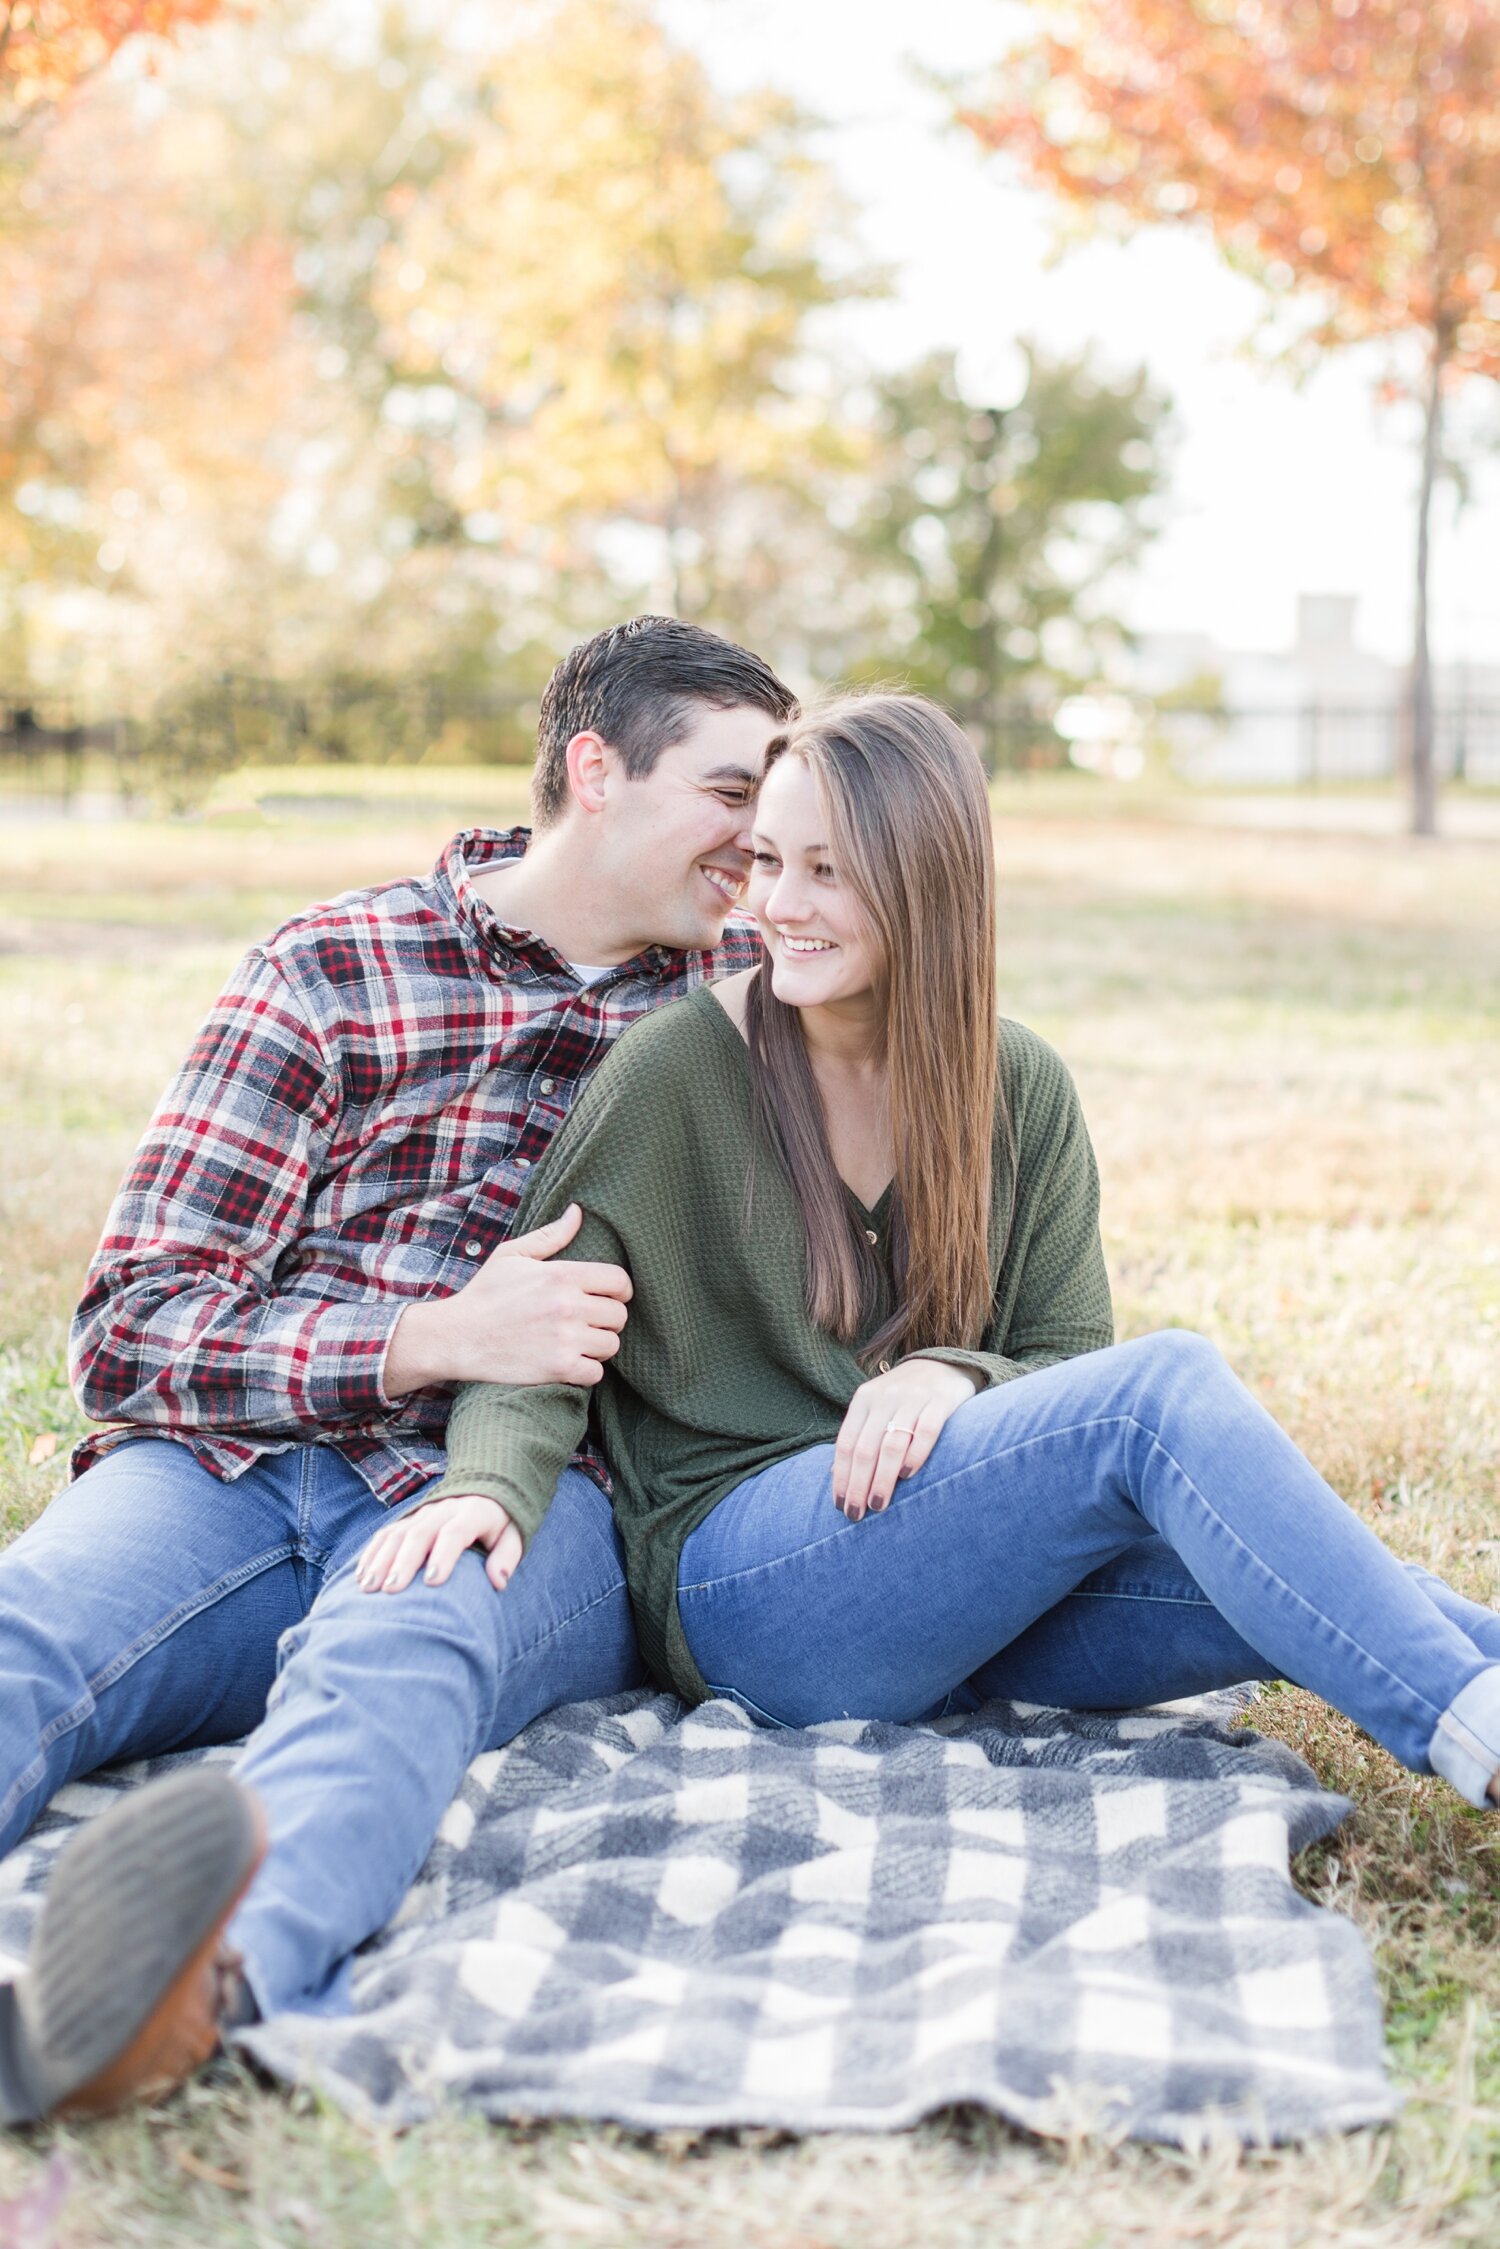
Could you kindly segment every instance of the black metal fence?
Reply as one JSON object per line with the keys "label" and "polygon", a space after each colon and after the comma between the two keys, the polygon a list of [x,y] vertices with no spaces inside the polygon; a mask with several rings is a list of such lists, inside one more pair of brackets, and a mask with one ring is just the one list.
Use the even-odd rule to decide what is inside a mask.
{"label": "black metal fence", "polygon": [[100,719],[64,695],[0,694],[0,792],[73,806],[86,797],[127,810],[164,800],[190,802],[222,775],[248,764],[318,763],[327,766],[406,763],[428,758],[459,763],[529,763],[534,738],[534,705],[518,690],[467,691],[443,682],[326,681],[298,687],[262,680],[229,676],[159,702],[145,712]]}
{"label": "black metal fence", "polygon": [[[74,808],[93,803],[115,811],[194,802],[220,776],[248,764],[312,764],[529,763],[535,724],[535,703],[520,690],[471,691],[447,682],[336,680],[301,686],[231,676],[163,701],[143,715],[100,718],[65,698],[0,693],[0,796]],[[1395,781],[1405,769],[1405,716],[1398,706],[1315,702],[1241,709],[1133,700],[1112,694],[1074,699],[1063,711],[1091,704],[1094,724],[1072,751],[1078,762],[1127,775],[1161,762],[1184,779],[1207,785],[1300,787]],[[1500,788],[1500,702],[1460,699],[1439,704],[1436,728],[1437,767],[1442,778]],[[997,770],[1024,770],[1065,764],[1071,745],[1044,712],[1015,707],[971,716],[975,733]]]}

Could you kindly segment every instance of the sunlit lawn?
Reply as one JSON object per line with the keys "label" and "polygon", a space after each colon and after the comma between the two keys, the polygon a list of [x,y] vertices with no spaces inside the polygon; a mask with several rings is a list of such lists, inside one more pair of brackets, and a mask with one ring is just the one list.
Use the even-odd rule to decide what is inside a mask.
{"label": "sunlit lawn", "polygon": [[[1000,796],[1004,1005],[1058,1042],[1080,1079],[1106,1178],[1105,1230],[1123,1334],[1174,1321],[1206,1329],[1339,1488],[1394,1544],[1485,1600],[1500,1595],[1500,848],[1237,834],[1090,802],[1078,790]],[[0,2199],[36,2183],[54,2150],[71,2174],[58,2243],[327,2245],[600,2243],[850,2249],[1002,2242],[1072,2249],[1132,2242],[1405,2244],[1500,2239],[1500,1831],[1294,1692],[1275,1693],[1258,1716],[1359,1801],[1354,1819],[1298,1869],[1308,1891],[1367,1929],[1387,1995],[1394,2064],[1412,2099],[1395,2130],[1248,2158],[1036,2145],[981,2118],[949,2118],[889,2140],[641,2142],[598,2130],[495,2128],[456,2118],[392,2141],[229,2071],[146,2117],[0,2145]],[[62,1381],[64,1322],[121,1164],[161,1085],[236,949],[310,898],[426,863],[465,818],[519,816],[515,778],[482,776],[467,807],[437,775],[364,811],[287,807],[293,788],[226,786],[216,815],[191,824],[0,824],[0,1514],[16,1529],[55,1491],[76,1417]]]}

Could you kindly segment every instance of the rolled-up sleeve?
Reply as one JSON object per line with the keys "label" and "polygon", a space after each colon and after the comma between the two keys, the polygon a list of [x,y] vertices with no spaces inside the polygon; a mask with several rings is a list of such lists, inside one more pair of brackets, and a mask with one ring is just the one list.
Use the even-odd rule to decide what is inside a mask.
{"label": "rolled-up sleeve", "polygon": [[386,1350],[403,1305],[386,1295],[344,1301],[277,1289],[277,1265],[296,1239],[341,1105],[337,1075],[308,1012],[276,962],[252,950],[217,1003],[153,1117],[112,1207],[71,1330],[70,1368],[80,1404],[93,1417],[159,1428],[303,1437],[391,1412],[381,1381]]}

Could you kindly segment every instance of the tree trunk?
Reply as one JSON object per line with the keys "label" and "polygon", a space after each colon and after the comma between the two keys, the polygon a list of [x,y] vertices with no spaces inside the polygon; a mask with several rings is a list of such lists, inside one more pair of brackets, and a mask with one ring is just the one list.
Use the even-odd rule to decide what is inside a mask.
{"label": "tree trunk", "polygon": [[1414,636],[1408,699],[1408,754],[1411,795],[1410,822],[1412,835],[1430,838],[1436,834],[1435,714],[1429,631],[1428,585],[1430,560],[1431,507],[1440,455],[1443,372],[1447,355],[1447,338],[1439,328],[1433,335],[1425,415],[1417,531]]}
{"label": "tree trunk", "polygon": [[[981,655],[984,741],[986,745],[988,771],[996,774],[1009,760],[1004,754],[1002,707],[1005,677],[1001,645],[1002,623],[994,608],[1004,544],[1004,533],[993,487],[985,491],[987,514],[985,539],[978,566],[977,598],[987,613]],[[1003,409],[983,408],[976,417],[988,424],[983,450],[986,466],[993,462],[998,454],[1005,417]]]}

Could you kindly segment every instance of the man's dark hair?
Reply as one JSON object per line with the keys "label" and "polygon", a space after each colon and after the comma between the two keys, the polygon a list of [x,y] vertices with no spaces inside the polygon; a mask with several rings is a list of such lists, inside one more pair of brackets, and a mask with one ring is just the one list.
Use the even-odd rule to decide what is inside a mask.
{"label": "man's dark hair", "polygon": [[663,750],[683,737],[692,722],[695,704],[722,710],[748,706],[784,723],[797,714],[796,698],[759,657],[725,638],[685,621],[645,614],[601,632],[574,648],[555,669],[542,696],[532,791],[535,822],[541,828],[560,816],[569,796],[565,758],[568,742],[581,732],[594,732],[617,752],[630,779],[648,776]]}

